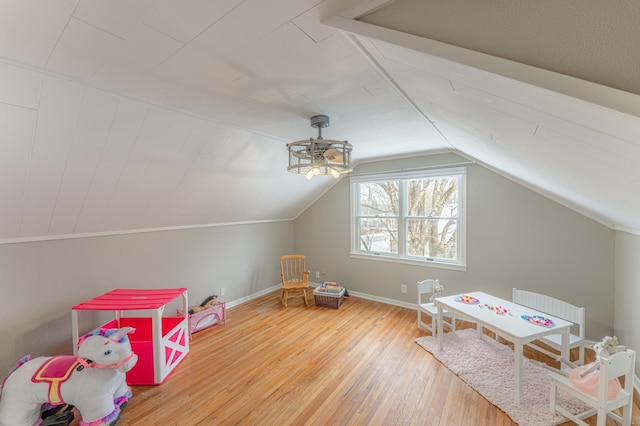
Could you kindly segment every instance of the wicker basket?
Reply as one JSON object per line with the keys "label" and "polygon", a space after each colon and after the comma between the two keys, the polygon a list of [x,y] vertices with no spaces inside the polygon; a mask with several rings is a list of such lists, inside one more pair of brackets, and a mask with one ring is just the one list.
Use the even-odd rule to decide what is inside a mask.
{"label": "wicker basket", "polygon": [[345,288],[343,287],[338,294],[334,293],[329,293],[325,291],[322,291],[321,287],[319,287],[314,290],[314,297],[316,306],[337,309],[340,307],[343,302],[344,298]]}

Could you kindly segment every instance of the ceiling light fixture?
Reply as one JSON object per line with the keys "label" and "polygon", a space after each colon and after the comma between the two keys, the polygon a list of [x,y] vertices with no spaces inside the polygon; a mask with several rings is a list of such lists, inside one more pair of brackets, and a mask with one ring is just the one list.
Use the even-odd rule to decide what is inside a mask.
{"label": "ceiling light fixture", "polygon": [[353,170],[351,166],[351,157],[352,145],[346,141],[342,141],[323,139],[322,134],[322,128],[330,126],[329,117],[325,115],[315,115],[310,118],[310,126],[318,129],[318,135],[317,139],[302,140],[287,144],[287,148],[289,153],[289,164],[287,170],[292,173],[303,174],[310,180],[317,175],[330,175],[337,179],[342,174],[351,172]]}

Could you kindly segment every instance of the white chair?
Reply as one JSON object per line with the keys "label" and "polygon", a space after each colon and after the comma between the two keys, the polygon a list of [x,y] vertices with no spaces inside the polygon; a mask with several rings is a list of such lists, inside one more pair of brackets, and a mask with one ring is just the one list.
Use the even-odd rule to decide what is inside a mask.
{"label": "white chair", "polygon": [[[438,309],[434,302],[431,300],[434,293],[434,286],[439,286],[439,280],[429,279],[417,282],[417,290],[418,310],[417,314],[418,318],[418,328],[423,328],[431,332],[432,336],[436,336],[437,332],[437,324],[436,324]],[[443,326],[447,326],[451,331],[455,331],[455,316],[451,313],[443,310]],[[425,314],[431,318],[430,323],[424,322],[421,316]]]}
{"label": "white chair", "polygon": [[[533,292],[513,288],[512,300],[516,303],[533,309],[574,323],[575,325],[569,337],[569,349],[579,347],[579,355],[576,363],[581,366],[584,362],[585,324],[585,308],[576,306],[561,300],[545,295]],[[554,334],[542,337],[538,340],[558,351],[561,351],[561,334]],[[561,355],[555,354],[530,341],[527,345],[559,361]]]}
{"label": "white chair", "polygon": [[[568,418],[577,424],[584,426],[589,425],[582,420],[597,414],[597,426],[605,426],[607,417],[615,420],[624,426],[630,426],[633,402],[633,382],[635,363],[635,351],[627,349],[607,357],[601,357],[599,364],[599,371],[597,396],[587,394],[574,387],[568,377],[555,372],[551,373],[550,407],[552,412],[557,412]],[[591,408],[583,413],[573,414],[558,404],[558,394],[559,390],[567,393],[583,402]],[[607,399],[608,386],[609,380],[615,380],[624,376],[624,386],[620,391],[615,399]],[[612,411],[622,407],[622,417]]]}

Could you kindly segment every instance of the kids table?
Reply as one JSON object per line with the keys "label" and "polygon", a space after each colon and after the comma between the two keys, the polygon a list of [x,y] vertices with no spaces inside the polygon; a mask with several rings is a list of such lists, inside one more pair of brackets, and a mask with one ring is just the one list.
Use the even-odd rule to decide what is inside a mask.
{"label": "kids table", "polygon": [[[74,355],[77,355],[79,334],[78,323],[78,311],[114,311],[114,319],[101,326],[105,328],[120,328],[128,326],[136,329],[129,337],[133,352],[139,356],[135,367],[127,373],[127,383],[131,385],[154,385],[162,383],[168,375],[183,359],[189,351],[188,297],[186,288],[169,288],[165,289],[116,289],[72,307],[72,334]],[[181,296],[183,316],[163,316],[163,311],[168,304]],[[125,311],[129,314],[134,316],[124,316]]]}
{"label": "kids table", "polygon": [[[569,360],[569,332],[573,323],[568,321],[539,312],[525,306],[481,292],[474,292],[463,295],[439,297],[434,300],[438,308],[437,323],[437,338],[439,350],[443,350],[443,322],[442,314],[444,309],[477,324],[478,335],[483,336],[482,331],[483,327],[494,332],[499,336],[513,343],[514,347],[514,380],[515,384],[514,403],[521,404],[523,389],[522,383],[523,355],[523,345],[545,335],[556,334],[561,334],[561,357]],[[531,322],[524,319],[539,318],[547,320],[547,322]]]}

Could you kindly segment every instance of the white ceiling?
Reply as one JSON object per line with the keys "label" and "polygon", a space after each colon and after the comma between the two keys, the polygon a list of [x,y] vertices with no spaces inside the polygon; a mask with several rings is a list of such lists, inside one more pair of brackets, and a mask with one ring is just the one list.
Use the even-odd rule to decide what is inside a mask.
{"label": "white ceiling", "polygon": [[[350,140],[355,162],[435,151],[454,151],[478,161],[614,228],[640,230],[640,96],[634,94],[636,79],[587,72],[577,78],[538,68],[554,61],[549,49],[542,65],[521,55],[516,63],[487,54],[508,56],[509,46],[495,52],[475,46],[476,52],[456,38],[453,44],[440,43],[453,35],[421,35],[412,18],[428,15],[435,22],[460,20],[459,0],[447,12],[437,0],[231,0],[0,0],[0,242],[85,234],[294,218],[333,184],[332,177],[306,178],[286,172],[286,142],[315,136],[308,117],[317,114],[329,115],[333,124],[322,132],[326,138]],[[612,55],[609,48],[604,58],[618,70],[626,66],[611,61],[626,55]],[[619,13],[637,24],[637,16],[624,9]],[[622,48],[637,51],[637,37]],[[478,37],[469,31],[468,40],[476,42]]]}

